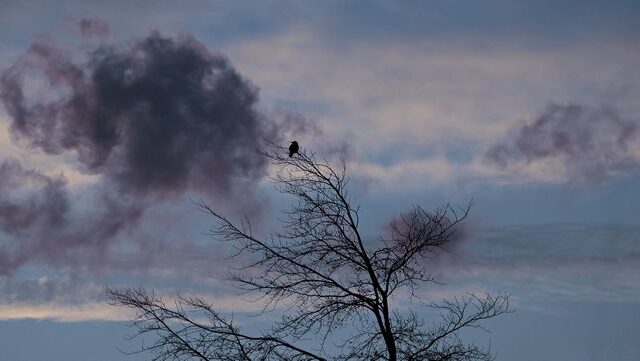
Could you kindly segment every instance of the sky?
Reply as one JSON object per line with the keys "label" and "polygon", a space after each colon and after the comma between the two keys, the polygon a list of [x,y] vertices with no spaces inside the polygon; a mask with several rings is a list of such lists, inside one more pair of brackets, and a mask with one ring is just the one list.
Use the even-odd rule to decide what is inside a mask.
{"label": "sky", "polygon": [[393,216],[417,204],[426,208],[475,202],[465,226],[465,240],[444,259],[437,275],[444,285],[420,289],[425,300],[467,292],[503,292],[510,295],[515,312],[486,323],[491,332],[468,336],[490,345],[500,361],[640,360],[640,138],[640,3],[636,1],[322,1],[5,1],[0,2],[0,360],[104,361],[145,360],[145,355],[126,355],[119,351],[135,349],[136,343],[127,341],[129,312],[106,304],[104,287],[147,287],[169,297],[178,293],[203,296],[225,312],[250,315],[261,307],[240,297],[230,283],[221,280],[230,265],[230,249],[205,235],[213,221],[197,210],[191,199],[206,199],[230,216],[248,215],[263,235],[278,229],[277,214],[291,202],[273,189],[268,176],[273,169],[254,153],[265,137],[283,145],[296,138],[303,149],[347,161],[354,200],[361,205],[363,233],[373,241]]}

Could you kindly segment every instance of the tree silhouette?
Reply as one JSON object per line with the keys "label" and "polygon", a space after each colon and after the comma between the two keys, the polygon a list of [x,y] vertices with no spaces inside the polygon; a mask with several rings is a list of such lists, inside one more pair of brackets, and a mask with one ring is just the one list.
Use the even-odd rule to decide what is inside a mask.
{"label": "tree silhouette", "polygon": [[[471,205],[461,209],[445,206],[430,212],[418,206],[392,220],[389,234],[376,242],[364,239],[360,229],[359,208],[353,205],[348,189],[347,167],[343,160],[338,167],[303,150],[289,158],[287,149],[271,144],[267,152],[261,153],[276,165],[278,170],[273,178],[279,191],[297,199],[289,210],[284,211],[282,231],[267,238],[255,236],[246,217],[236,224],[206,203],[199,201],[198,206],[217,221],[211,235],[238,248],[235,257],[245,254],[251,259],[229,277],[242,289],[258,295],[268,306],[286,305],[282,318],[269,329],[245,331],[201,298],[179,297],[169,305],[152,292],[141,289],[107,290],[112,304],[133,308],[137,315],[133,322],[138,335],[151,333],[156,335],[154,343],[141,348],[138,352],[151,351],[155,360],[486,360],[494,359],[489,349],[462,340],[461,330],[471,327],[481,327],[481,321],[510,312],[508,296],[487,294],[458,296],[438,304],[428,304],[439,311],[439,318],[427,325],[416,312],[393,306],[397,300],[416,296],[414,292],[422,284],[436,282],[429,272],[429,257],[446,250],[460,224],[468,214]],[[330,336],[345,328],[351,332],[330,350],[324,346]],[[319,344],[309,346],[308,337],[316,339]]]}

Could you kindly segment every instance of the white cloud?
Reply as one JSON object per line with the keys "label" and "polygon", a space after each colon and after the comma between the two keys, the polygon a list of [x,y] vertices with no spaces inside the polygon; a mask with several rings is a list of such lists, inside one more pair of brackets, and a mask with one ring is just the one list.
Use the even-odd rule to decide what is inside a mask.
{"label": "white cloud", "polygon": [[[0,304],[0,320],[35,319],[46,319],[64,322],[85,321],[93,320],[126,321],[134,319],[134,312],[124,307],[110,305],[108,302],[86,301],[81,303],[73,303],[51,302],[35,304],[23,303]],[[208,294],[199,294],[189,293],[182,296],[196,296],[214,305],[215,309],[224,313],[254,313],[262,311],[266,304],[261,301],[254,301],[231,295],[219,296]],[[165,296],[161,299],[168,305],[173,304],[173,297]]]}
{"label": "white cloud", "polygon": [[442,156],[438,156],[425,159],[400,161],[396,163],[386,166],[371,162],[355,162],[350,165],[350,173],[358,177],[369,180],[376,186],[387,190],[398,189],[402,189],[408,191],[422,189],[426,186],[430,185],[435,186],[441,186],[450,181],[454,174],[459,173],[462,166],[450,162]]}
{"label": "white cloud", "polygon": [[93,320],[120,320],[118,321],[130,320],[132,315],[127,312],[109,305],[101,303],[97,304],[70,305],[66,304],[58,305],[45,304],[41,305],[0,305],[0,320],[35,319],[47,319],[66,322]]}

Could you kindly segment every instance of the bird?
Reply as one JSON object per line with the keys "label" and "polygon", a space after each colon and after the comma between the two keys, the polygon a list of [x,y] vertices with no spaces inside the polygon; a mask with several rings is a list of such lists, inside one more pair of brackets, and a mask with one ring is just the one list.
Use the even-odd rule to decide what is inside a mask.
{"label": "bird", "polygon": [[298,153],[299,147],[298,142],[296,141],[292,141],[290,146],[289,147],[289,157],[291,157],[296,153]]}

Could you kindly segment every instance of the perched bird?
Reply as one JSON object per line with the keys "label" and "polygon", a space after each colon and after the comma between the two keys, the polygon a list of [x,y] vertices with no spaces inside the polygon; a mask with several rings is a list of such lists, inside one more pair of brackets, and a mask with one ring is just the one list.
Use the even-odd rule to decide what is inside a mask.
{"label": "perched bird", "polygon": [[298,153],[299,147],[297,141],[292,141],[290,146],[289,147],[289,157],[291,157],[296,153]]}

